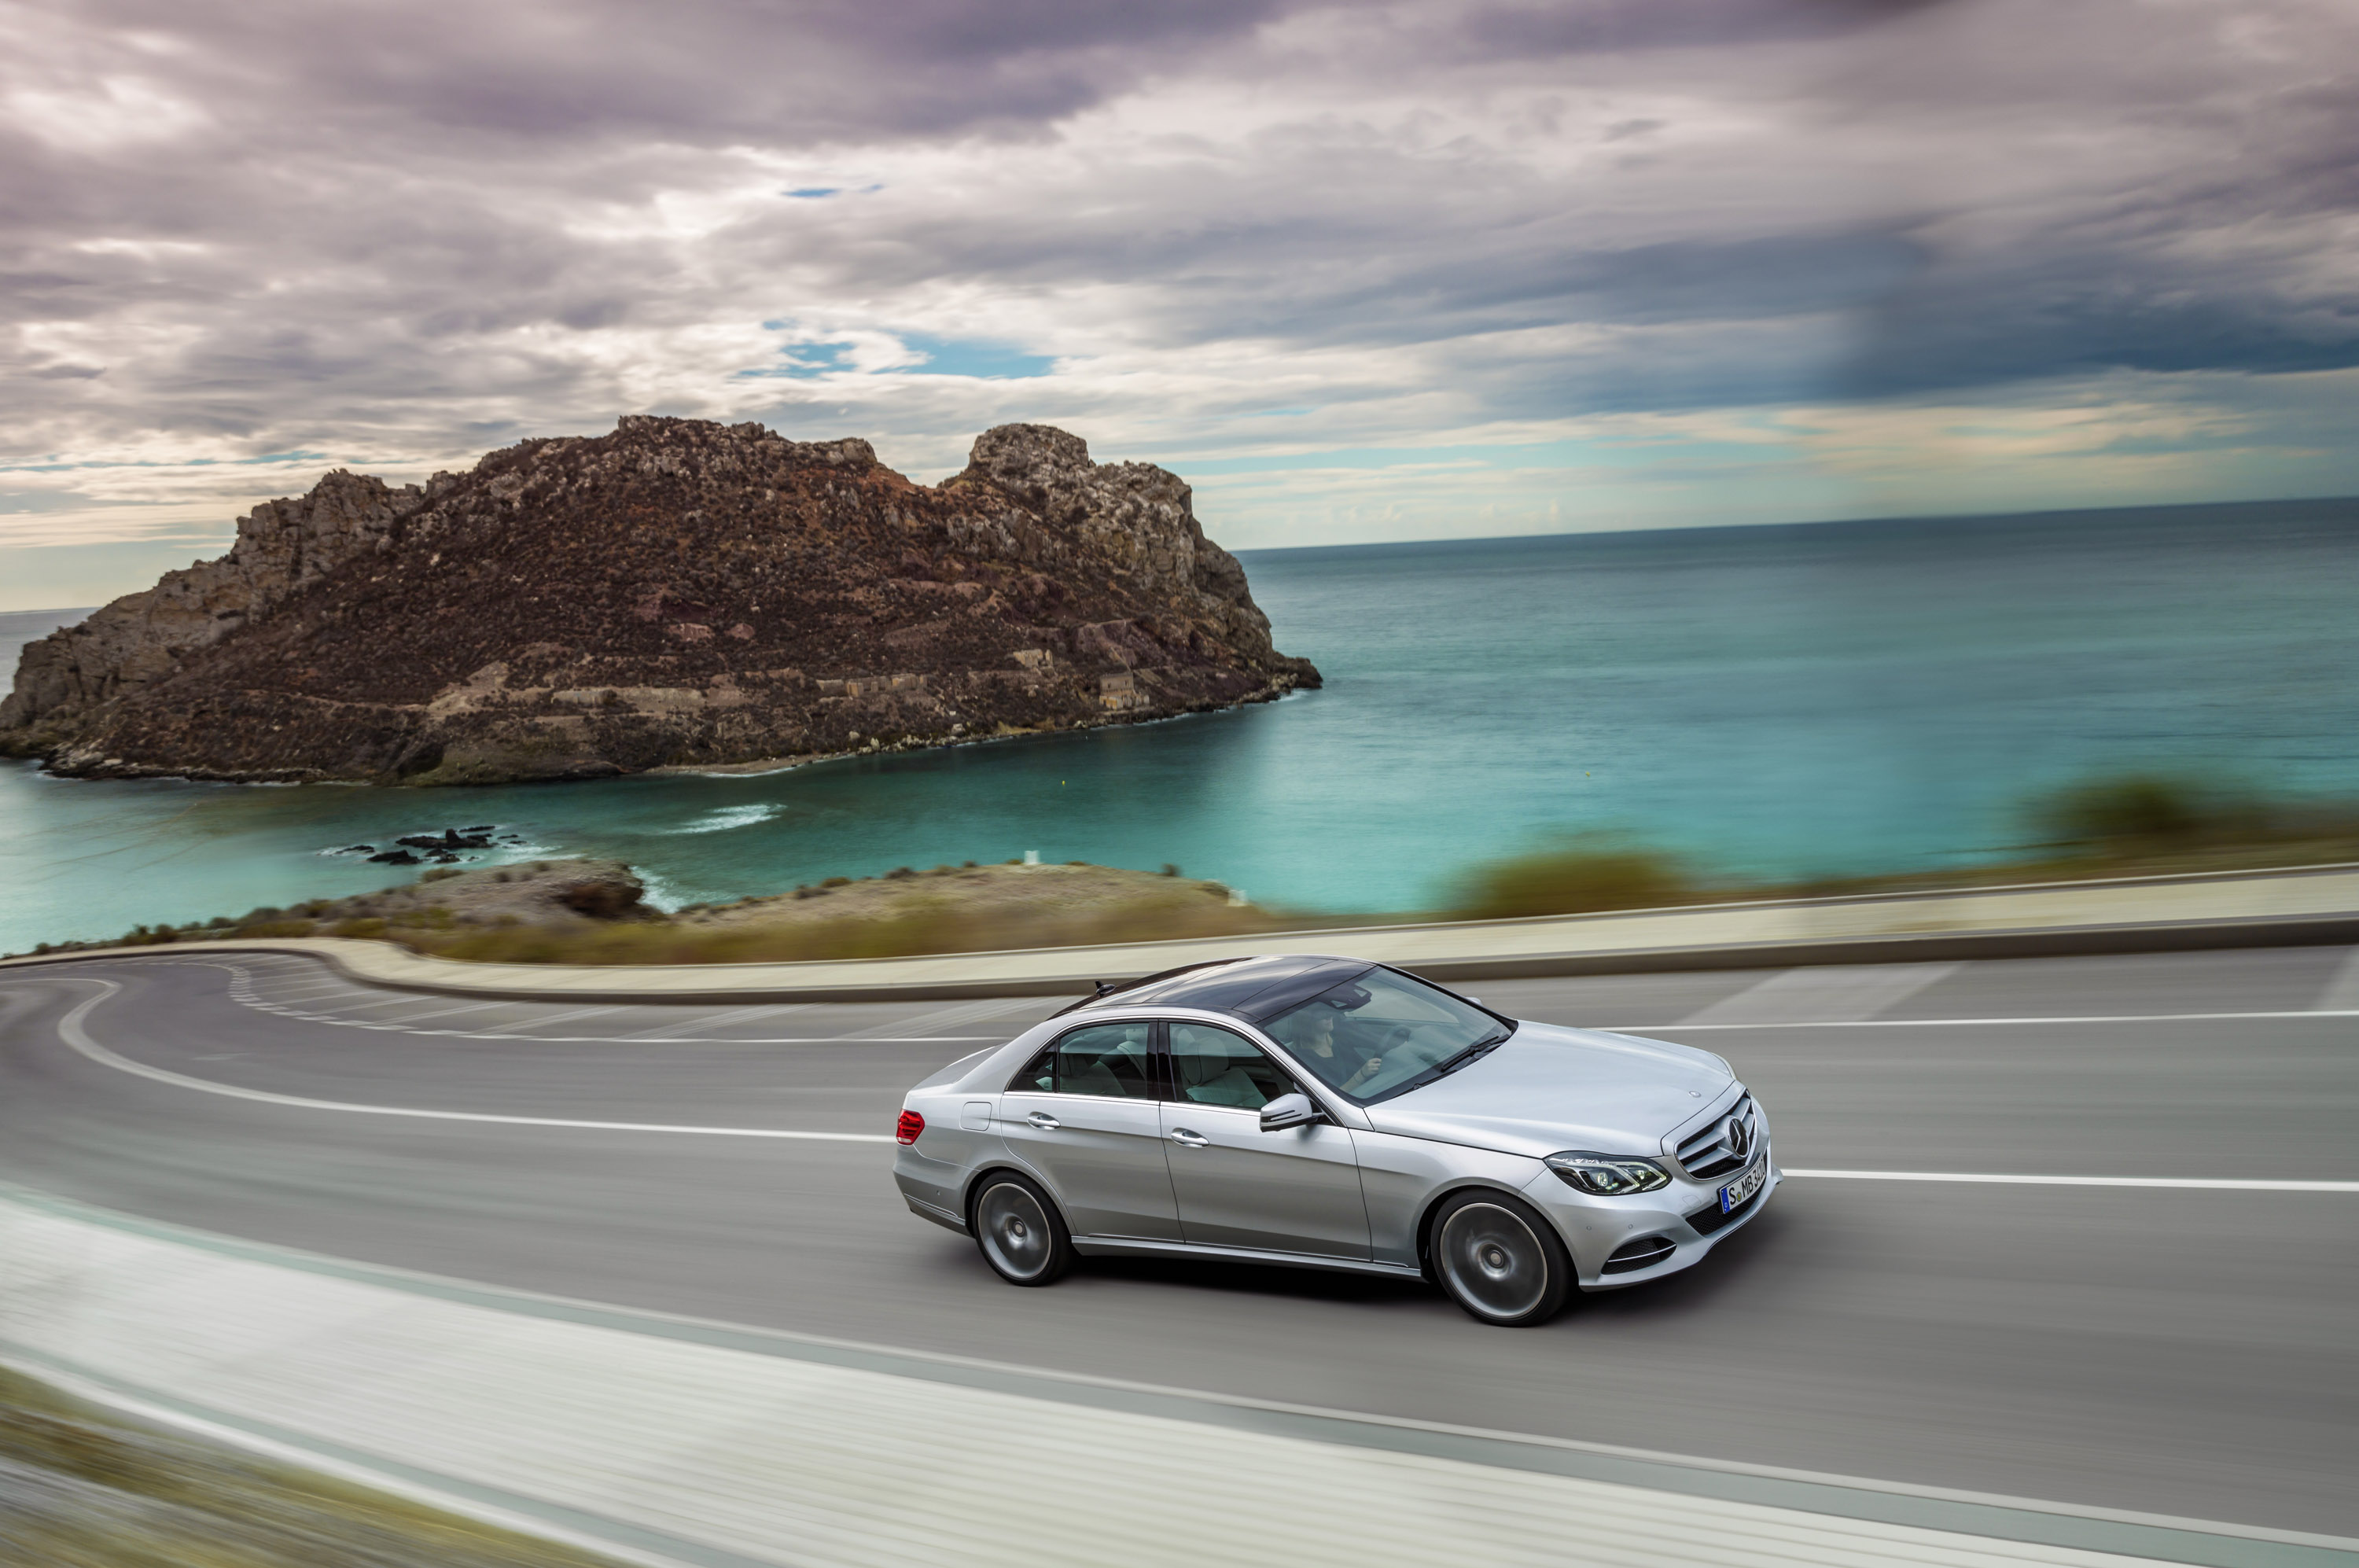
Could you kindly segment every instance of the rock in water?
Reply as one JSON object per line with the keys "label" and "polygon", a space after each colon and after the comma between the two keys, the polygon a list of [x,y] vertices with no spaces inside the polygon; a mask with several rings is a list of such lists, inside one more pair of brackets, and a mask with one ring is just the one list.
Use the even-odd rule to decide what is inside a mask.
{"label": "rock in water", "polygon": [[1093,463],[1081,439],[1042,425],[1003,425],[977,439],[967,469],[936,487],[920,486],[880,464],[866,441],[791,442],[755,425],[627,416],[607,437],[531,441],[416,487],[335,471],[301,499],[272,501],[241,520],[234,547],[27,647],[0,717],[0,748],[73,775],[473,783],[578,778],[943,743],[1012,731],[1120,723],[1266,700],[1321,682],[1309,662],[1277,654],[1237,561],[1202,535],[1186,483],[1153,464]]}

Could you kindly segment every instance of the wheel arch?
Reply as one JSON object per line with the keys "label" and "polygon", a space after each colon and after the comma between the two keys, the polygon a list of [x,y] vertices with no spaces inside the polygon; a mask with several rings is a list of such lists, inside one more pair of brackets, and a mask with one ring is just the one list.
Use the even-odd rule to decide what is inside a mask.
{"label": "wheel arch", "polygon": [[971,1236],[974,1231],[974,1206],[989,1178],[1003,1173],[1018,1176],[1040,1190],[1056,1208],[1058,1218],[1066,1225],[1069,1235],[1071,1229],[1070,1214],[1066,1212],[1061,1196],[1042,1174],[1012,1159],[1001,1156],[980,1167],[966,1180],[960,1195],[960,1214]]}
{"label": "wheel arch", "polygon": [[1436,1282],[1432,1267],[1430,1247],[1435,1224],[1441,1207],[1455,1196],[1471,1192],[1495,1193],[1513,1199],[1522,1207],[1537,1213],[1570,1255],[1571,1247],[1551,1220],[1517,1190],[1502,1182],[1473,1175],[1455,1180],[1428,1195],[1419,1212],[1414,1232],[1417,1258],[1421,1276],[1430,1283]]}

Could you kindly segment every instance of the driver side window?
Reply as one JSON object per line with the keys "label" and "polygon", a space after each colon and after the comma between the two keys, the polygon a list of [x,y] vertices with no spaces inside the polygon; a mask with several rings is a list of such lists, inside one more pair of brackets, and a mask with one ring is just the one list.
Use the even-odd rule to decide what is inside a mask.
{"label": "driver side window", "polygon": [[1256,1110],[1277,1098],[1297,1091],[1295,1083],[1274,1061],[1245,1039],[1225,1029],[1203,1024],[1175,1022],[1169,1026],[1169,1046],[1176,1098],[1188,1103]]}

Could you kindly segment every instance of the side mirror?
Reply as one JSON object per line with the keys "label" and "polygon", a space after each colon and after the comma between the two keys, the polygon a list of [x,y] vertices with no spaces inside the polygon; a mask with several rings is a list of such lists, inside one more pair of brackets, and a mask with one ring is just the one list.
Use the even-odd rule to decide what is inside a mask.
{"label": "side mirror", "polygon": [[1278,1131],[1313,1124],[1326,1119],[1323,1112],[1304,1094],[1298,1092],[1280,1096],[1266,1105],[1260,1112],[1260,1127],[1265,1132]]}

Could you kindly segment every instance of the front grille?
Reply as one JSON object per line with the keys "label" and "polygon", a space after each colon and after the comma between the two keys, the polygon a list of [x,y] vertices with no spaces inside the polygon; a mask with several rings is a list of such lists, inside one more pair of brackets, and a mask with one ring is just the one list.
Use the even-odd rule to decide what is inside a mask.
{"label": "front grille", "polygon": [[1671,1255],[1677,1246],[1670,1238],[1658,1235],[1633,1239],[1615,1249],[1603,1267],[1601,1272],[1610,1274],[1632,1271],[1652,1266]]}
{"label": "front grille", "polygon": [[1769,1186],[1766,1181],[1762,1187],[1734,1209],[1725,1212],[1720,1209],[1717,1201],[1685,1216],[1687,1224],[1700,1235],[1710,1235],[1743,1218],[1761,1202]]}
{"label": "front grille", "polygon": [[1760,1145],[1760,1123],[1754,1103],[1747,1094],[1728,1114],[1715,1117],[1712,1124],[1681,1142],[1675,1156],[1689,1175],[1703,1181],[1742,1170]]}

